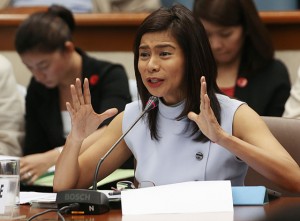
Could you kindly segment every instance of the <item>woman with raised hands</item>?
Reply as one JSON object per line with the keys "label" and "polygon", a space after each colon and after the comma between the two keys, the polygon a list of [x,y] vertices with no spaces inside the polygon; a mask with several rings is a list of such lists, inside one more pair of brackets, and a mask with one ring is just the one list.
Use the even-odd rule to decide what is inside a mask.
{"label": "woman with raised hands", "polygon": [[72,127],[62,152],[57,162],[54,180],[54,191],[60,191],[72,188],[87,188],[92,185],[94,172],[98,162],[130,126],[145,108],[149,98],[153,96],[158,97],[158,104],[156,108],[148,112],[131,130],[103,162],[97,178],[101,180],[112,172],[133,155],[136,161],[135,176],[137,183],[149,181],[156,185],[160,185],[197,180],[230,180],[233,186],[243,185],[248,165],[278,185],[290,191],[300,192],[300,170],[298,165],[271,133],[261,117],[245,103],[221,94],[216,84],[217,68],[204,28],[200,21],[194,17],[191,11],[180,5],[175,5],[170,8],[161,8],[150,14],[142,23],[137,32],[134,44],[134,66],[140,100],[127,104],[124,111],[118,114],[97,141],[84,152],[80,153],[81,146],[90,139],[90,135],[97,128],[97,124],[116,113],[116,109],[111,109],[99,115],[93,112],[90,102],[90,95],[88,81],[84,80],[83,91],[79,78],[71,88],[72,99],[67,105],[72,121]]}

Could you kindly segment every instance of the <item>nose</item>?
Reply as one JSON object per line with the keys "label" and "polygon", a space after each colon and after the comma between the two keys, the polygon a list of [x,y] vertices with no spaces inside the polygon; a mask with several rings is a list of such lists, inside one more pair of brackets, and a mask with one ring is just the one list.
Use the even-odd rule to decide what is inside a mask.
{"label": "nose", "polygon": [[36,71],[33,71],[33,75],[34,77],[38,82],[42,82],[45,78],[45,74],[42,72],[38,70],[34,70]]}
{"label": "nose", "polygon": [[159,63],[159,59],[158,59],[154,56],[152,56],[149,60],[147,67],[148,71],[151,73],[159,71],[159,66],[160,68]]}
{"label": "nose", "polygon": [[215,36],[211,36],[209,39],[211,47],[213,50],[217,50],[221,48],[222,48],[222,44],[221,40],[217,37]]}

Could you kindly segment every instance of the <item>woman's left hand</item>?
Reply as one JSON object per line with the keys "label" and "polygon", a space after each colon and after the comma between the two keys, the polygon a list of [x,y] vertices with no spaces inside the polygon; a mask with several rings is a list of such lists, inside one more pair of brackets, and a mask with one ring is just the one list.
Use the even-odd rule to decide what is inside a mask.
{"label": "woman's left hand", "polygon": [[47,171],[52,165],[52,157],[47,156],[48,151],[44,153],[41,153],[29,155],[20,158],[20,176],[21,182],[23,182],[27,184],[32,184],[42,175],[47,172]]}
{"label": "woman's left hand", "polygon": [[200,102],[200,113],[198,114],[191,112],[188,114],[188,118],[196,123],[203,134],[207,137],[213,142],[218,143],[218,142],[225,134],[224,130],[221,127],[218,122],[210,105],[210,100],[207,94],[207,88],[205,78],[203,75],[200,80],[201,87],[200,96],[201,101]]}

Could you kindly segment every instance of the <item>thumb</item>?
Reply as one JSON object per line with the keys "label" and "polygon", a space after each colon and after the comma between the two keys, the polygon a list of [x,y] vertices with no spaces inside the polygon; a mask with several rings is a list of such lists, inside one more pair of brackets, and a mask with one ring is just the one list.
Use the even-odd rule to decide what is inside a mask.
{"label": "thumb", "polygon": [[197,114],[193,112],[189,112],[188,114],[188,118],[193,121],[197,121],[196,120],[198,116]]}

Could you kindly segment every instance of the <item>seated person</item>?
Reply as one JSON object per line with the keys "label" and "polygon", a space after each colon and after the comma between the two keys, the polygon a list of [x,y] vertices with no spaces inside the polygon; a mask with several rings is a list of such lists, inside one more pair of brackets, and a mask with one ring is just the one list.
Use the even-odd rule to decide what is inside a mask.
{"label": "seated person", "polygon": [[98,127],[98,123],[118,113],[115,108],[109,109],[101,114],[97,114],[92,111],[90,92],[88,79],[84,79],[83,88],[80,78],[76,79],[75,85],[71,85],[71,100],[66,104],[72,120],[72,126],[61,154],[56,164],[53,190],[60,191],[75,188],[88,188],[93,182],[93,172],[99,160],[129,127],[145,108],[149,99],[153,96],[157,98],[156,108],[147,112],[103,162],[100,172],[97,179],[101,180],[120,166],[133,154],[136,160],[135,177],[137,184],[148,180],[157,186],[161,185],[198,180],[230,180],[233,186],[242,186],[249,166],[279,186],[290,191],[300,192],[300,169],[295,161],[272,134],[260,116],[245,103],[221,94],[216,82],[217,68],[205,30],[200,20],[194,17],[191,11],[181,5],[176,5],[170,8],[160,8],[149,15],[141,24],[137,31],[134,43],[134,66],[139,95],[141,99],[126,105],[125,110],[115,117],[101,136],[83,152],[80,151],[85,142],[92,139],[91,135]]}
{"label": "seated person", "polygon": [[23,144],[24,134],[24,115],[25,111],[24,102],[24,97],[19,93],[12,66],[11,62],[7,58],[0,54],[0,155],[18,156],[22,156],[22,150],[21,145]]}
{"label": "seated person", "polygon": [[89,13],[93,11],[93,4],[92,0],[42,0],[1,0],[0,7],[0,8],[11,7],[28,7],[49,6],[53,4],[58,4],[63,6],[67,8],[73,12],[74,13]]}
{"label": "seated person", "polygon": [[[131,101],[131,96],[129,90],[128,78],[123,66],[105,61],[93,58],[80,49],[76,47],[72,41],[72,32],[75,27],[75,23],[72,13],[67,9],[61,6],[53,5],[45,12],[38,12],[33,14],[20,24],[17,30],[15,41],[15,47],[23,62],[32,73],[33,76],[28,87],[26,98],[26,112],[25,141],[23,149],[24,157],[21,158],[20,165],[21,180],[25,180],[29,183],[33,183],[36,179],[54,165],[59,155],[60,151],[71,128],[71,120],[66,108],[66,101],[70,100],[71,96],[69,88],[76,78],[82,79],[86,78],[90,81],[92,102],[91,103],[96,112],[100,113],[109,108],[116,107],[121,112],[127,103]],[[112,119],[109,119],[100,125],[94,136],[98,136],[106,127]],[[133,162],[128,166],[133,168]]]}
{"label": "seated person", "polygon": [[217,83],[224,94],[236,98],[245,102],[261,116],[282,116],[284,109],[284,104],[288,98],[291,85],[287,68],[281,61],[274,58],[274,51],[272,42],[265,27],[261,21],[258,13],[252,0],[195,0],[193,11],[195,15],[203,24],[209,38],[214,57],[217,63],[218,72],[217,79]]}
{"label": "seated person", "polygon": [[0,4],[0,8],[11,7],[22,7],[45,6],[49,6],[53,4],[58,4],[64,6],[70,10],[74,13],[87,13],[96,12],[100,13],[121,12],[147,12],[152,11],[160,7],[160,0],[101,0],[1,0]]}

